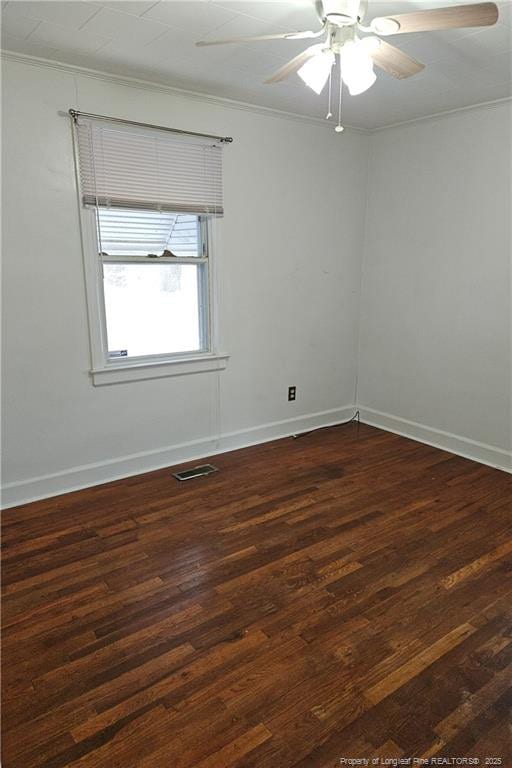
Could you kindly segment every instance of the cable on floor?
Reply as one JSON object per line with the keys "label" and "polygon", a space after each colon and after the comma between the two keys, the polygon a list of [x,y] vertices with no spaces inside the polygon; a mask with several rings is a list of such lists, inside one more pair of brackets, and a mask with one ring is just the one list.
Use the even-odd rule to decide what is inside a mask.
{"label": "cable on floor", "polygon": [[334,424],[316,428],[308,431],[292,435],[292,439],[297,439],[308,435],[313,433],[324,429],[328,429],[345,425],[355,422],[360,423],[360,411],[356,409],[356,411],[352,418],[346,421]]}

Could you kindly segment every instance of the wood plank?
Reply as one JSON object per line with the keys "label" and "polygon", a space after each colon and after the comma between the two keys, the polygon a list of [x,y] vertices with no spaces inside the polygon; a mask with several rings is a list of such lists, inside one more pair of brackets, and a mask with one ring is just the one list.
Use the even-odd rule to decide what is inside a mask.
{"label": "wood plank", "polygon": [[444,654],[463,641],[476,630],[471,624],[463,624],[436,642],[429,648],[419,653],[412,659],[364,692],[366,697],[376,704],[413,678],[435,662]]}

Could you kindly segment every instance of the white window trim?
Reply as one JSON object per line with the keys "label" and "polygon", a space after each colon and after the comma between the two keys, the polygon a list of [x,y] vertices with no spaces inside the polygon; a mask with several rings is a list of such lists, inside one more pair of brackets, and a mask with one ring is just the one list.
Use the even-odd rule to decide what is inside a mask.
{"label": "white window trim", "polygon": [[209,246],[208,274],[209,308],[209,329],[210,349],[206,352],[141,357],[128,360],[109,360],[107,346],[105,308],[103,289],[102,260],[98,253],[98,246],[95,211],[80,205],[81,230],[91,355],[91,364],[90,375],[95,386],[198,373],[225,369],[230,355],[219,352],[217,329],[217,300],[215,288],[215,265],[212,256],[212,243],[211,222],[207,222]]}

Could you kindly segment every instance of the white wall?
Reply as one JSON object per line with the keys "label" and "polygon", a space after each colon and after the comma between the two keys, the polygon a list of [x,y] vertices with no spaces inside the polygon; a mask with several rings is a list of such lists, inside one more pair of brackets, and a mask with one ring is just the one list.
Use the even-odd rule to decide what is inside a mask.
{"label": "white wall", "polygon": [[[5,505],[209,453],[216,449],[245,444],[347,417],[355,397],[357,333],[367,160],[367,136],[347,131],[341,138],[321,125],[133,86],[62,70],[11,61],[4,62],[3,120],[3,284],[4,288],[3,343],[3,425]],[[69,118],[60,114],[69,108],[199,131],[233,135],[234,141],[225,151],[225,215],[218,254],[222,350],[231,355],[226,371],[98,387],[92,385],[80,237]],[[297,386],[297,403],[286,402],[287,389],[292,383]]]}
{"label": "white wall", "polygon": [[511,427],[511,116],[510,102],[377,132],[372,135],[362,301],[358,398],[366,421],[429,441],[502,467],[510,467]]}
{"label": "white wall", "polygon": [[[511,132],[509,103],[472,110],[365,135],[347,130],[341,137],[318,124],[211,100],[194,98],[56,67],[35,66],[10,60],[4,64],[3,121],[3,480],[5,505],[60,492],[340,420],[352,415],[356,397],[364,420],[503,468],[511,468]],[[226,371],[94,387],[89,376],[90,356],[69,118],[63,115],[71,105],[87,111],[231,136],[236,140],[225,150],[225,209],[217,251],[222,349],[231,355]],[[296,404],[285,401],[289,384],[299,387]]]}

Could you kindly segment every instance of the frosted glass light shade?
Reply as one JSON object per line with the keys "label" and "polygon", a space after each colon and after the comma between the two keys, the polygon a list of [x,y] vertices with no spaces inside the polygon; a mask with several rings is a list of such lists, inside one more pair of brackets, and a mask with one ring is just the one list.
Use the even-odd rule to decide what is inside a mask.
{"label": "frosted glass light shade", "polygon": [[321,51],[312,57],[298,70],[298,74],[301,78],[315,93],[320,94],[325,86],[334,62],[334,54],[330,51]]}
{"label": "frosted glass light shade", "polygon": [[351,95],[358,95],[369,89],[376,82],[376,76],[373,67],[373,61],[367,50],[367,46],[358,42],[346,44],[342,49],[340,54],[341,64],[341,70],[343,79],[346,84]]}

